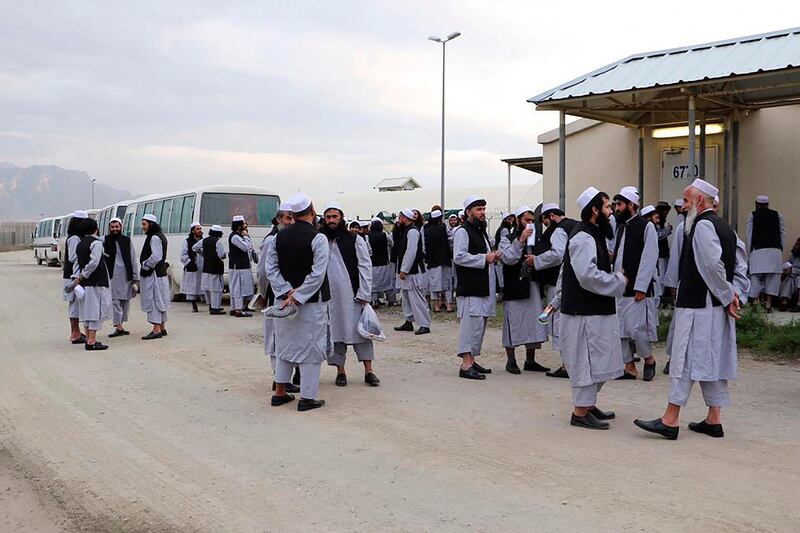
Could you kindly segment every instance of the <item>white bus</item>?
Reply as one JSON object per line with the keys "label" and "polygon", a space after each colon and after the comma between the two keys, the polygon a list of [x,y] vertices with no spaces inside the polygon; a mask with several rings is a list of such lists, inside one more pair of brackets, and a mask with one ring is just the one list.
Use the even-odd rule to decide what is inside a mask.
{"label": "white bus", "polygon": [[108,227],[111,219],[116,218],[123,220],[127,211],[127,207],[135,200],[128,200],[126,201],[118,202],[102,209],[99,212],[96,219],[98,223],[99,234],[102,236],[108,232]]}
{"label": "white bus", "polygon": [[[66,250],[65,244],[67,239],[67,233],[69,222],[73,214],[71,213],[58,217],[57,221],[57,229],[54,235],[57,243],[56,250],[57,248],[57,263],[63,264],[65,258]],[[99,209],[91,209],[86,211],[90,218],[97,220]]]}
{"label": "white bus", "polygon": [[180,257],[183,242],[188,236],[191,223],[197,220],[203,227],[204,235],[207,236],[211,226],[217,224],[223,227],[223,240],[226,250],[232,217],[238,214],[244,215],[249,227],[249,233],[256,247],[271,229],[271,223],[279,208],[280,198],[275,192],[259,187],[219,185],[192,189],[171,193],[145,196],[130,202],[126,207],[122,232],[130,236],[139,255],[145,240],[141,227],[142,218],[146,213],[155,214],[168,241],[167,261],[169,265],[168,272],[173,297],[178,294],[183,270]]}
{"label": "white bus", "polygon": [[57,235],[61,219],[58,217],[48,217],[42,219],[36,224],[33,237],[33,244],[34,258],[38,265],[47,264],[55,267],[59,264]]}

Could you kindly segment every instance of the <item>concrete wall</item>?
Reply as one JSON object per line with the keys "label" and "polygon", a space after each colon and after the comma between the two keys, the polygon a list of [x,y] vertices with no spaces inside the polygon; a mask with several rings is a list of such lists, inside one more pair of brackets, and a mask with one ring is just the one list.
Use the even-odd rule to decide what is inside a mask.
{"label": "concrete wall", "polygon": [[36,226],[36,222],[0,222],[0,251],[6,251],[31,247],[33,243],[32,234]]}

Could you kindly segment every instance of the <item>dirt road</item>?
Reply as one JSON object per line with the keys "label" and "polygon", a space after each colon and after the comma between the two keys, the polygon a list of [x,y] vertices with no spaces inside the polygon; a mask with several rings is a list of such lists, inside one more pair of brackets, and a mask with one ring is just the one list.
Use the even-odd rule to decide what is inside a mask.
{"label": "dirt road", "polygon": [[[321,395],[329,404],[316,412],[298,413],[294,406],[268,407],[269,364],[260,351],[260,320],[192,315],[187,304],[172,304],[168,339],[144,342],[137,337],[148,330],[136,303],[130,326],[135,335],[109,342],[111,349],[95,354],[67,344],[67,325],[57,269],[34,266],[29,252],[0,253],[0,447],[35,484],[41,499],[56,505],[77,531],[799,531],[800,521],[796,495],[800,478],[800,375],[795,367],[744,359],[732,393],[735,404],[725,419],[726,438],[715,440],[683,430],[679,441],[669,442],[640,432],[631,422],[636,417],[655,417],[663,410],[668,380],[660,373],[654,382],[613,382],[603,389],[601,407],[617,411],[612,430],[597,433],[568,426],[570,395],[567,381],[532,375],[513,376],[504,372],[499,329],[487,333],[485,362],[496,370],[485,383],[458,380],[453,350],[458,327],[449,319],[437,317],[432,335],[421,337],[389,331],[389,340],[377,347],[381,387],[371,390],[360,381],[358,365],[350,362],[350,386],[335,388],[332,369],[324,368]],[[697,389],[682,423],[703,417],[704,409]],[[394,311],[382,315],[388,330],[400,319]],[[0,530],[9,528],[8,510],[0,506]],[[47,508],[30,520],[59,517]],[[555,366],[557,359],[546,349],[541,360]]]}

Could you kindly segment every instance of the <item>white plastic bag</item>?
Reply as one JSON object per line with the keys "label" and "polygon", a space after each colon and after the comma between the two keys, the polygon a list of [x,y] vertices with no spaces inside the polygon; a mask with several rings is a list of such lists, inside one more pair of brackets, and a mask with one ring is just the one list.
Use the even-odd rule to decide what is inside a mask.
{"label": "white plastic bag", "polygon": [[357,327],[358,333],[366,339],[378,341],[383,341],[387,339],[381,325],[377,314],[369,303],[363,306],[362,312]]}

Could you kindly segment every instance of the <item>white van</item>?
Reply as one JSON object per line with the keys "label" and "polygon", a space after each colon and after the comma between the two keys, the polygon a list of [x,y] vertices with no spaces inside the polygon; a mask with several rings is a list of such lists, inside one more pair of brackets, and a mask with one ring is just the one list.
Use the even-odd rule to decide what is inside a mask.
{"label": "white van", "polygon": [[59,228],[60,218],[56,217],[48,217],[38,221],[35,227],[33,238],[33,244],[34,258],[39,266],[45,263],[51,266],[56,266],[59,264],[57,235]]}

